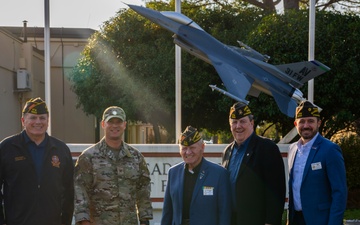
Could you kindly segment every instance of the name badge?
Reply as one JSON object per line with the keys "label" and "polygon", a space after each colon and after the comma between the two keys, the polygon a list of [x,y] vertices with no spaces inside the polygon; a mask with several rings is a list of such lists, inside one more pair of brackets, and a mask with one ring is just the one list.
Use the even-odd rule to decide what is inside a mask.
{"label": "name badge", "polygon": [[312,163],[311,166],[312,170],[317,170],[322,169],[322,167],[321,162],[315,162],[317,163]]}
{"label": "name badge", "polygon": [[213,194],[214,187],[204,186],[203,189],[203,195],[206,196],[212,196]]}

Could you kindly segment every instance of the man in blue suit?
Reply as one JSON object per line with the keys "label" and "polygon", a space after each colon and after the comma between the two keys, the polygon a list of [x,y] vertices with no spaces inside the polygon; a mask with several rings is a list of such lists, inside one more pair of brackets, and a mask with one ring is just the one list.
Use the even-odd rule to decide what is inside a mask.
{"label": "man in blue suit", "polygon": [[167,185],[165,193],[161,225],[230,225],[231,207],[231,200],[229,175],[227,171],[219,165],[205,159],[203,156],[205,145],[201,136],[197,129],[190,126],[189,125],[180,136],[179,140],[180,154],[184,161],[174,166],[169,169]]}
{"label": "man in blue suit", "polygon": [[318,131],[321,123],[319,109],[309,101],[304,101],[296,108],[296,117],[294,123],[301,138],[297,142],[290,145],[288,154],[289,176],[289,202],[288,225],[343,225],[343,215],[346,208],[347,195],[346,176],[344,161],[340,147],[336,144],[321,136]]}

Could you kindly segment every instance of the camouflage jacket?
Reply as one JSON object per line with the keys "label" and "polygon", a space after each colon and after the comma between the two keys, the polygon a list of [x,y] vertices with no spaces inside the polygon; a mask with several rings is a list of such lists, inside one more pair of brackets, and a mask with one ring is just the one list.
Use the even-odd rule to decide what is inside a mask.
{"label": "camouflage jacket", "polygon": [[85,150],[79,157],[75,166],[75,221],[90,220],[92,224],[101,225],[133,225],[138,224],[138,219],[153,219],[152,208],[150,198],[150,175],[144,157],[138,150],[124,142],[123,143],[118,155],[115,155],[113,151],[108,148],[104,138],[101,141]]}

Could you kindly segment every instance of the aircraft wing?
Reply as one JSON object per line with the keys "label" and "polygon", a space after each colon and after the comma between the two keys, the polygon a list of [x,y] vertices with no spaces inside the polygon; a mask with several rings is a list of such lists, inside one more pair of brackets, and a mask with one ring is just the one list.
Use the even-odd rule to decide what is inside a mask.
{"label": "aircraft wing", "polygon": [[239,99],[245,99],[254,81],[255,80],[248,76],[246,74],[234,67],[221,61],[221,60],[212,55],[208,55],[209,60],[210,59],[212,64],[215,68],[226,88],[228,92],[236,96],[241,98]]}
{"label": "aircraft wing", "polygon": [[216,58],[209,56],[212,63],[224,84],[229,93],[235,96],[240,97],[240,99],[245,99],[248,94],[255,96],[253,92],[255,91],[257,95],[262,91],[272,96],[277,104],[281,112],[290,117],[294,117],[296,109],[298,105],[295,100],[286,95],[280,94],[272,89],[268,90],[261,88],[261,87],[257,90],[258,86],[252,86],[255,80],[249,76],[235,68],[227,64],[222,62]]}

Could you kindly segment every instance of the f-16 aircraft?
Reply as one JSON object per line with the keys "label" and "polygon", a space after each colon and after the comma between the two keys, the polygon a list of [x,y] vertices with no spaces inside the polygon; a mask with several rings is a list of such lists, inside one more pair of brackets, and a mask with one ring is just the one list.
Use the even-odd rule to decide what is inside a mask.
{"label": "f-16 aircraft", "polygon": [[302,92],[298,89],[306,82],[330,70],[330,68],[318,61],[307,61],[288,64],[274,65],[267,63],[269,56],[261,54],[238,40],[240,47],[227,45],[222,43],[206,32],[197,24],[189,18],[180,13],[172,11],[164,11],[160,12],[145,7],[128,4],[130,8],[146,18],[173,33],[174,42],[184,50],[208,63],[212,64],[215,68],[227,90],[223,90],[213,85],[209,85],[212,89],[220,92],[237,101],[248,103],[245,99],[248,94],[256,97],[262,92],[267,94],[273,96],[281,112],[290,117],[294,117],[295,110],[299,102],[305,100]]}

